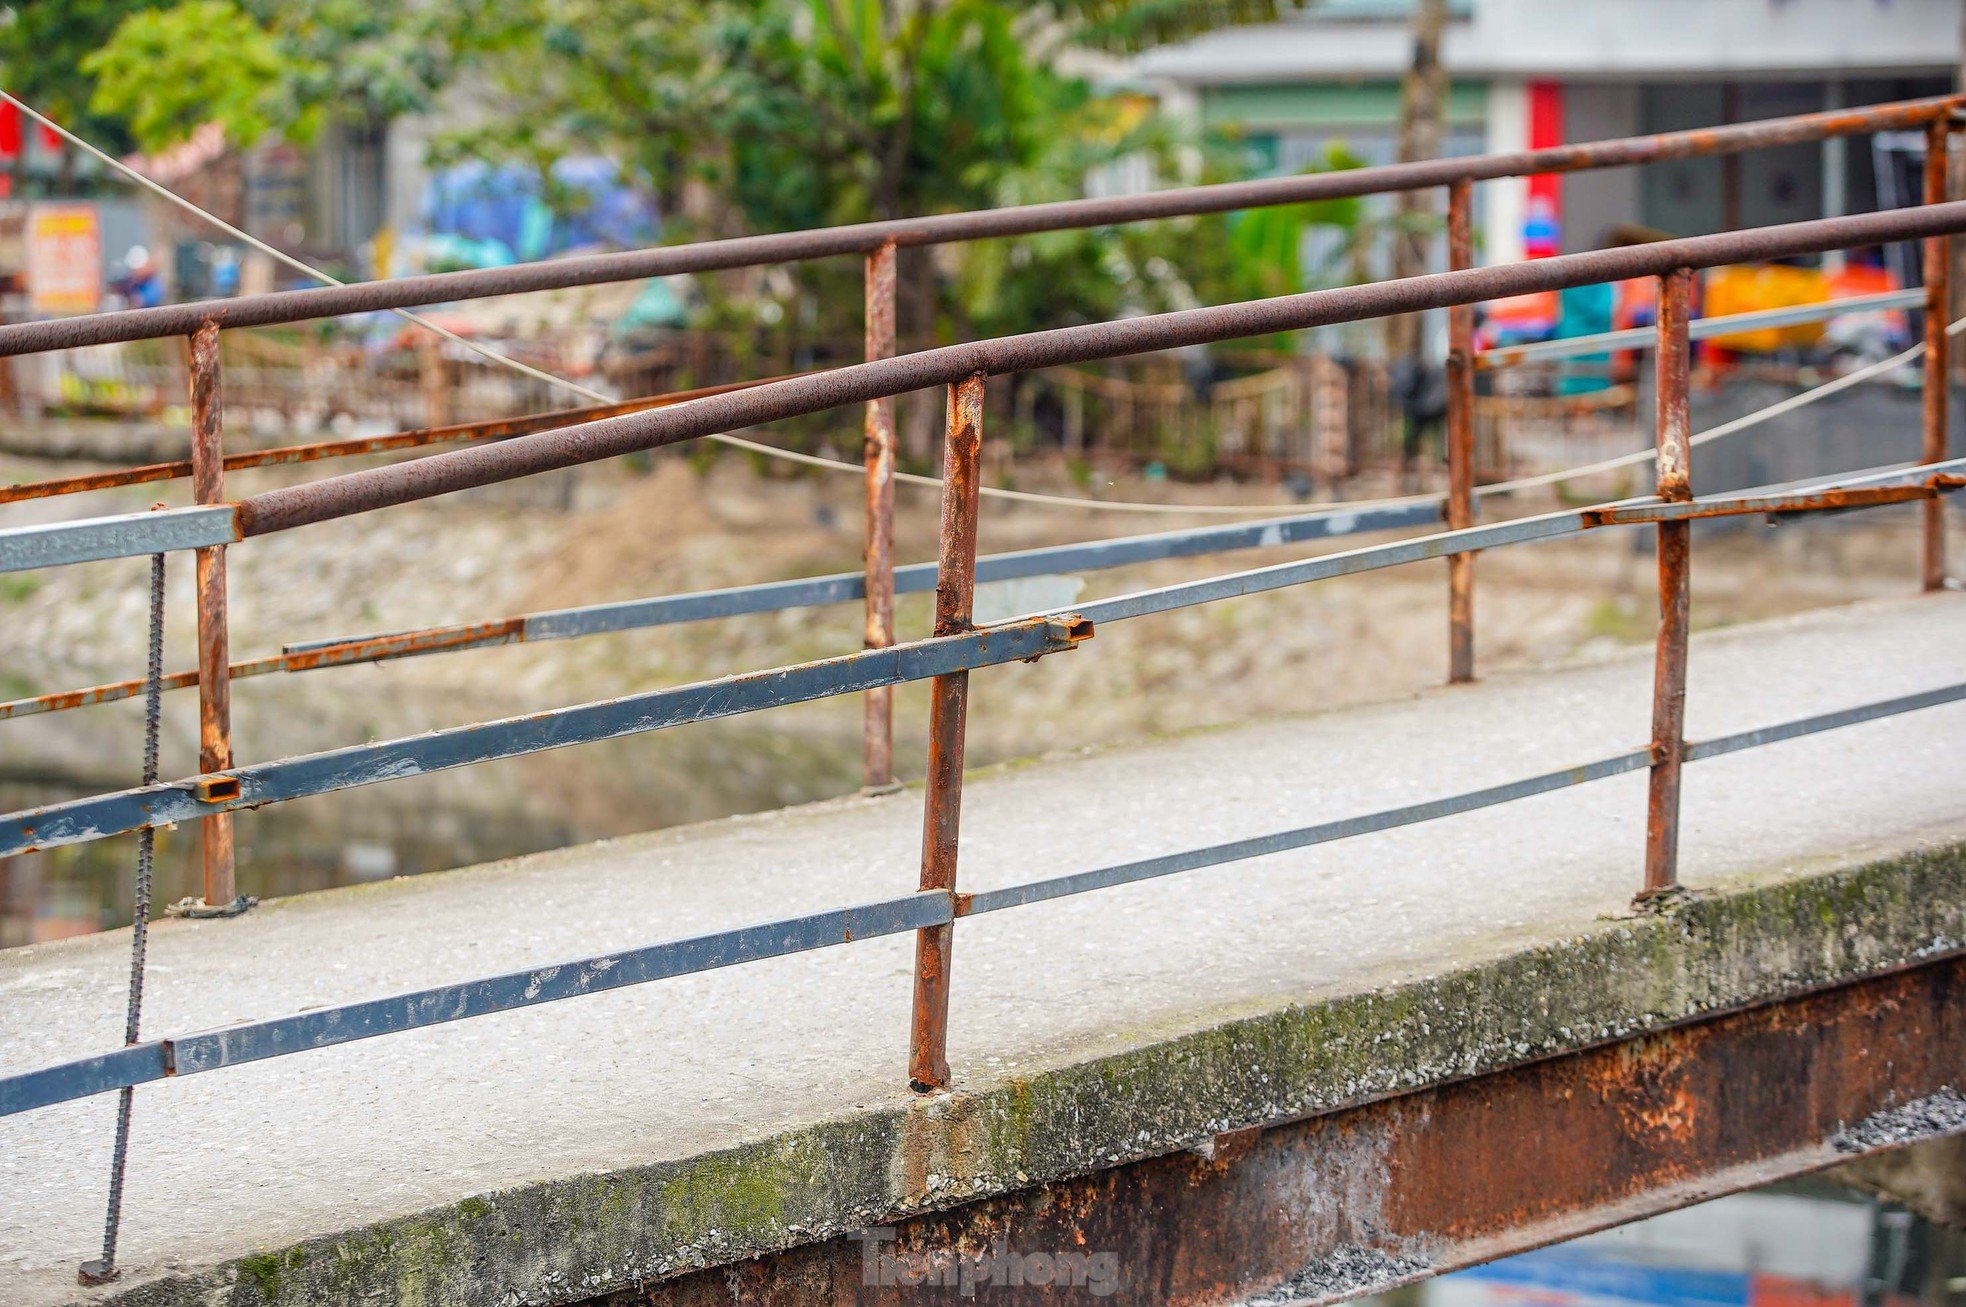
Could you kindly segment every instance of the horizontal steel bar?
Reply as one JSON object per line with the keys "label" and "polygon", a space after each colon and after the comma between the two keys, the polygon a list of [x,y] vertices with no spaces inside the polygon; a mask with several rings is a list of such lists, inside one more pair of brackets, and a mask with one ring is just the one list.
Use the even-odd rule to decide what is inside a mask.
{"label": "horizontal steel bar", "polygon": [[[323,641],[305,648],[244,660],[228,667],[228,681],[282,672],[293,672],[384,660],[416,654],[482,648],[512,643],[521,638],[514,618],[502,622],[478,623],[348,641]],[[101,685],[0,702],[0,721],[133,698],[144,692],[147,681],[140,677]],[[171,673],[160,681],[160,691],[194,688],[200,683],[196,669]]]}
{"label": "horizontal steel bar", "polygon": [[[1922,307],[1927,295],[1922,287],[1728,315],[1696,318],[1689,323],[1688,336],[1695,341],[1753,330],[1815,322],[1849,314]],[[1657,329],[1649,326],[1523,344],[1488,348],[1477,351],[1477,367],[1494,369],[1618,350],[1649,349],[1657,345]]]}
{"label": "horizontal steel bar", "polygon": [[1650,764],[1650,750],[1637,750],[1618,756],[1485,789],[1355,817],[1155,857],[959,897],[959,915],[975,915],[1138,882],[1205,867],[1253,858],[1410,825],[1489,807],[1641,769]]}
{"label": "horizontal steel bar", "polygon": [[947,894],[919,893],[747,926],[450,985],[295,1014],[131,1047],[103,1057],[79,1060],[0,1079],[0,1117],[174,1075],[187,1075],[604,991],[943,924],[953,919]]}
{"label": "horizontal steel bar", "polygon": [[48,524],[0,529],[0,573],[231,543],[241,539],[234,505],[213,505],[82,519]]}
{"label": "horizontal steel bar", "polygon": [[[1424,536],[1076,604],[1073,613],[1100,624],[1465,552],[1558,538],[1598,526],[1650,522],[1678,516],[1701,516],[1702,510],[1752,512],[1808,511],[1845,506],[1845,492],[1938,479],[1947,482],[1966,467],[1966,458],[1811,485],[1754,498],[1711,497],[1667,505],[1646,497],[1578,510],[1568,510]],[[1729,505],[1749,504],[1753,507],[1728,509]]]}
{"label": "horizontal steel bar", "polygon": [[1073,610],[1096,622],[1124,620],[1237,597],[1459,553],[1558,538],[1586,530],[1583,510],[1566,510],[1356,549],[1096,600],[1075,606]]}
{"label": "horizontal steel bar", "polygon": [[162,1079],[169,1075],[167,1043],[154,1040],[124,1047],[111,1053],[75,1060],[0,1078],[0,1117]]}
{"label": "horizontal steel bar", "polygon": [[[1302,542],[1439,522],[1442,513],[1437,502],[1355,509],[1335,507],[1312,513],[1254,522],[1206,526],[1004,553],[978,558],[977,582],[1106,569],[1238,550],[1277,547]],[[523,642],[557,639],[859,600],[864,597],[864,575],[857,572],[555,610],[520,617]],[[934,590],[937,566],[932,561],[895,568],[896,593],[924,593]],[[285,651],[298,652],[349,643],[345,638],[288,644]]]}
{"label": "horizontal steel bar", "polygon": [[1714,496],[1668,503],[1652,502],[1585,509],[1582,514],[1589,526],[1623,525],[1745,515],[1787,515],[1862,508],[1941,496],[1966,488],[1966,458],[1828,484],[1805,485],[1791,490],[1735,496]]}
{"label": "horizontal steel bar", "polygon": [[[335,637],[286,644],[281,653],[233,663],[230,679],[583,636],[858,600],[864,596],[862,573],[842,574],[561,609],[490,621],[358,637]],[[1357,509],[1335,507],[1315,513],[1248,523],[1208,526],[1013,552],[978,559],[979,582],[1109,568],[1244,549],[1276,547],[1305,541],[1438,522],[1439,504],[1429,502]],[[146,681],[136,679],[0,702],[0,721],[131,698],[143,692]],[[923,563],[895,569],[897,593],[929,592],[935,587],[935,564]],[[189,670],[165,677],[164,691],[196,687],[197,673]]]}
{"label": "horizontal steel bar", "polygon": [[1918,710],[1966,700],[1966,682],[1840,710],[1689,744],[1684,757],[1689,761],[1704,759]]}
{"label": "horizontal steel bar", "polygon": [[[1001,910],[1402,827],[1490,807],[1644,769],[1653,761],[1647,748],[1500,785],[1445,798],[1289,830],[958,897],[958,917]],[[1965,700],[1966,682],[1708,740],[1687,746],[1685,760],[1694,761]]]}
{"label": "horizontal steel bar", "polygon": [[[229,471],[387,453],[445,443],[502,439],[582,422],[667,406],[785,378],[776,377],[704,387],[599,405],[435,427],[419,428],[377,436],[317,442],[234,453],[223,458],[224,470]],[[0,486],[0,504],[190,477],[192,465],[188,459]]]}
{"label": "horizontal steel bar", "polygon": [[1670,159],[1737,153],[1834,137],[1919,127],[1951,113],[1962,97],[1947,96],[1662,134],[1588,142],[1520,152],[1446,158],[1313,174],[859,224],[339,286],[116,312],[0,327],[0,356],[191,333],[208,320],[230,329],[610,282],[868,253],[885,244],[919,246],[1120,224],[1533,175],[1628,166]]}
{"label": "horizontal steel bar", "polygon": [[70,800],[0,817],[0,856],[101,838],[120,833],[481,762],[640,733],[1034,657],[1067,649],[1090,630],[1053,619],[1033,620],[619,698],[263,763],[168,783]]}
{"label": "horizontal steel bar", "polygon": [[434,455],[389,467],[368,469],[252,496],[239,504],[245,534],[262,534],[889,396],[960,382],[975,375],[993,376],[1464,304],[1505,296],[1839,248],[1953,234],[1966,229],[1966,202],[1953,202],[1597,251],[1064,328],[944,347],[857,364],[681,405]]}
{"label": "horizontal steel bar", "polygon": [[[1591,763],[1429,802],[971,895],[919,893],[473,981],[266,1020],[144,1045],[0,1078],[0,1116],[159,1079],[326,1047],[335,1044],[888,934],[946,924],[959,915],[977,915],[1452,816],[1643,769],[1650,763],[1650,750],[1635,750]],[[1696,760],[1966,699],[1966,682],[1689,745],[1686,758]]]}

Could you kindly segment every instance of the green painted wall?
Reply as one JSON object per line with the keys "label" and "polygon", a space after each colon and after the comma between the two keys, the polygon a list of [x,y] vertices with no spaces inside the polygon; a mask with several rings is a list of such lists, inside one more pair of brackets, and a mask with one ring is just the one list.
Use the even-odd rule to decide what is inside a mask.
{"label": "green painted wall", "polygon": [[[1400,88],[1394,80],[1352,83],[1286,83],[1214,86],[1203,89],[1203,116],[1209,125],[1239,124],[1258,130],[1352,127],[1370,125],[1394,126],[1398,118]],[[1455,82],[1448,97],[1448,119],[1454,123],[1480,124],[1486,115],[1487,85],[1481,82]]]}

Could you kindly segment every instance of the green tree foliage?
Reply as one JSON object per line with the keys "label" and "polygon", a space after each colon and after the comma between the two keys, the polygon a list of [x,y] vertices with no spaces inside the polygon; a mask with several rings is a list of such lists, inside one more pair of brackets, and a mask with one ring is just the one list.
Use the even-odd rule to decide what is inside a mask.
{"label": "green tree foliage", "polygon": [[[692,238],[800,228],[1077,197],[1091,178],[1124,161],[1163,182],[1233,175],[1232,152],[1177,138],[1141,96],[1105,95],[1061,68],[1073,46],[1125,51],[1229,22],[1268,19],[1297,0],[1062,0],[1044,4],[981,0],[712,0],[686,9],[634,0],[468,0],[451,10],[454,34],[486,92],[487,117],[443,143],[447,154],[545,163],[570,152],[603,152],[632,165],[659,195],[673,235]],[[1353,221],[1354,211],[1330,208],[1284,215],[1241,234],[1223,217],[981,243],[903,258],[901,329],[913,341],[1012,330],[1232,298],[1298,279],[1294,249],[1278,275],[1257,278],[1239,264],[1250,251],[1275,252],[1309,221]],[[779,299],[769,318],[802,335],[847,340],[858,330],[857,271],[838,262],[794,268],[765,287]]]}
{"label": "green tree foliage", "polygon": [[165,0],[0,0],[0,82],[12,93],[71,128],[113,149],[128,149],[134,142],[123,116],[97,113],[91,109],[97,79],[81,67],[85,59],[108,43],[120,24],[132,15],[164,6]]}
{"label": "green tree foliage", "polygon": [[[439,141],[434,163],[474,157],[547,169],[568,154],[608,154],[658,195],[672,239],[725,236],[1072,198],[1120,165],[1168,183],[1239,176],[1235,150],[1178,135],[1140,94],[1105,94],[1069,70],[1074,49],[1125,52],[1228,23],[1266,20],[1305,0],[710,0],[684,6],[647,0],[454,0],[442,5],[377,6],[364,0],[186,0],[146,7],[125,1],[99,52],[77,59],[93,105],[155,148],[217,118],[240,145],[271,131],[303,139],[329,114],[372,121],[424,109],[458,69],[470,70],[452,101],[460,127]],[[1357,205],[1337,203],[905,252],[900,325],[908,342],[1000,332],[1302,289],[1297,250],[1308,224],[1358,225]],[[770,323],[805,340],[850,341],[859,331],[858,269],[838,260],[708,283],[710,322]]]}
{"label": "green tree foliage", "polygon": [[90,106],[95,113],[123,117],[137,143],[147,150],[159,150],[180,141],[201,122],[218,122],[233,141],[254,142],[273,128],[290,68],[271,36],[230,0],[188,0],[174,7],[133,13],[119,25],[109,43],[82,60],[81,71],[97,79]]}
{"label": "green tree foliage", "polygon": [[434,19],[419,5],[406,13],[356,0],[180,0],[167,6],[124,6],[128,11],[76,65],[92,88],[87,105],[96,116],[116,122],[139,144],[152,151],[179,142],[207,122],[220,122],[235,145],[252,145],[271,132],[305,142],[329,119],[368,123],[427,109],[448,75],[446,48]]}

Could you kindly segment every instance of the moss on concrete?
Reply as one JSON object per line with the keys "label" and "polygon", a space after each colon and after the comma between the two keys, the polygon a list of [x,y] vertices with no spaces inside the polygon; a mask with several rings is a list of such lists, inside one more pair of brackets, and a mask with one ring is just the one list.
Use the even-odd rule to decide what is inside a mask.
{"label": "moss on concrete", "polygon": [[1227,1130],[1321,1112],[1873,973],[1966,948],[1966,843],[1691,898],[1660,914],[1592,922],[1570,937],[1498,941],[1484,954],[1450,960],[1436,974],[1398,977],[1383,986],[1229,1015],[1205,1028],[1133,1033],[1127,1047],[922,1100],[896,1099],[725,1151],[466,1198],[454,1205],[127,1288],[112,1299],[126,1304],[339,1304],[354,1300],[408,1305],[577,1301],[679,1271],[782,1249],[925,1208],[947,1206],[1132,1159],[1196,1146]]}

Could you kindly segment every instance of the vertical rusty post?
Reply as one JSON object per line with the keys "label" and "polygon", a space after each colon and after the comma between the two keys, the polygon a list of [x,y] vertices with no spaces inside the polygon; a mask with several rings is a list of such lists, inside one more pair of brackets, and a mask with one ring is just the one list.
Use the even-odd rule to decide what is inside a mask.
{"label": "vertical rusty post", "polygon": [[[1676,890],[1681,771],[1684,757],[1684,729],[1689,613],[1690,522],[1661,522],[1657,528],[1657,555],[1660,613],[1656,650],[1645,874],[1641,900],[1667,894]],[[1680,268],[1661,278],[1657,333],[1657,496],[1665,502],[1690,500],[1689,367],[1688,325],[1693,273]]]}
{"label": "vertical rusty post", "polygon": [[[200,770],[208,773],[232,767],[228,658],[226,558],[223,545],[195,550],[200,714]],[[191,337],[192,463],[194,499],[199,504],[223,503],[222,399],[220,393],[219,326],[208,320]],[[208,908],[227,909],[236,902],[232,814],[221,811],[203,819],[203,901]]]}
{"label": "vertical rusty post", "polygon": [[[892,397],[870,400],[865,412],[863,450],[865,473],[866,519],[864,559],[865,607],[864,645],[868,649],[886,648],[894,643],[893,517],[896,440]],[[865,266],[865,358],[870,361],[891,357],[895,348],[895,244],[890,239],[867,256]],[[865,692],[863,730],[863,787],[866,793],[888,793],[897,789],[893,773],[892,687],[882,686]]]}
{"label": "vertical rusty post", "polygon": [[[976,555],[984,378],[979,374],[949,387],[936,604],[935,635],[957,634],[971,628]],[[923,891],[955,892],[968,685],[968,672],[958,672],[933,679],[920,885]],[[953,924],[918,931],[909,1074],[911,1087],[921,1093],[945,1088],[949,1079],[946,1045]]]}
{"label": "vertical rusty post", "polygon": [[[1473,305],[1456,305],[1449,309],[1449,341],[1446,372],[1447,388],[1446,446],[1448,473],[1446,524],[1451,531],[1474,525],[1474,448]],[[1474,680],[1474,600],[1475,554],[1467,552],[1449,556],[1449,684]],[[1451,270],[1473,267],[1471,216],[1472,184],[1464,179],[1450,184],[1448,200],[1448,256]]]}
{"label": "vertical rusty post", "polygon": [[[1926,296],[1924,331],[1926,353],[1924,373],[1922,462],[1933,463],[1946,459],[1948,446],[1949,339],[1946,333],[1950,310],[1950,238],[1942,235],[1924,240],[1923,268]],[[1944,587],[1946,564],[1944,499],[1936,496],[1923,502],[1922,589],[1933,592]],[[1924,175],[1924,199],[1927,204],[1944,203],[1948,198],[1949,116],[1936,118],[1928,125]]]}

